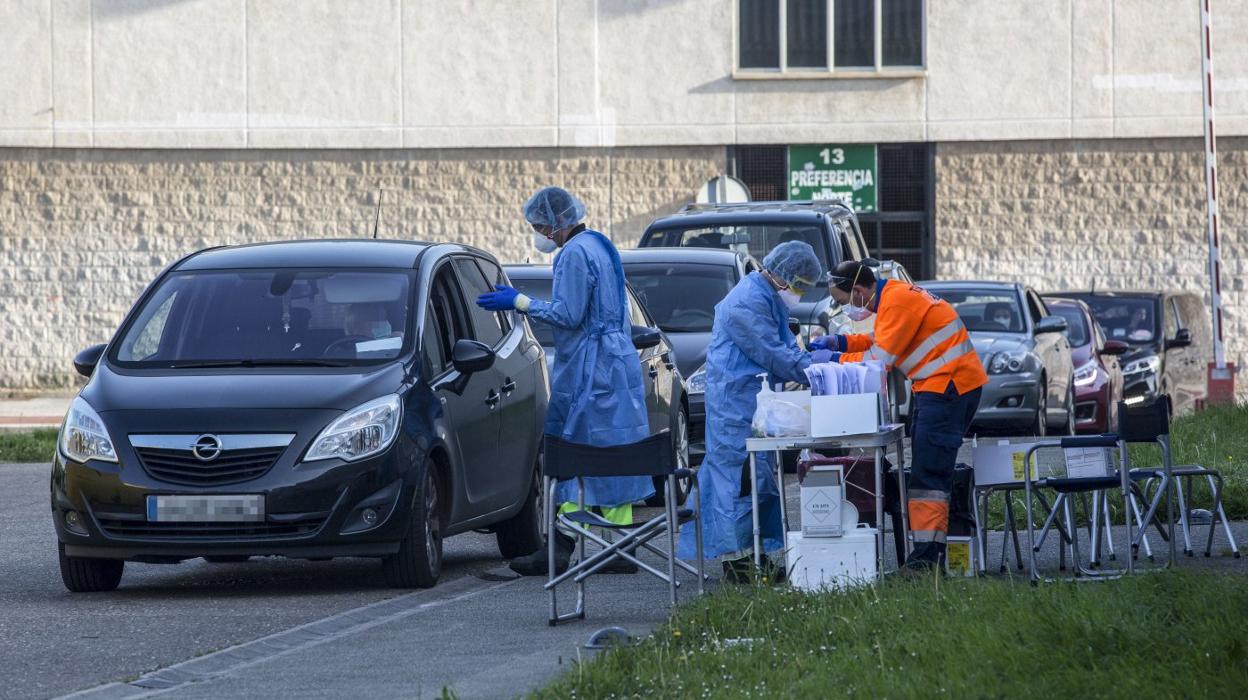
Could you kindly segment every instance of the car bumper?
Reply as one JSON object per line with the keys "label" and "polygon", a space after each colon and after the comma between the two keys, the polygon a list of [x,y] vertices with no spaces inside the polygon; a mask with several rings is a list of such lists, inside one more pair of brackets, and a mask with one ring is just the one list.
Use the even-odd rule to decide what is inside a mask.
{"label": "car bumper", "polygon": [[1139,372],[1124,376],[1124,401],[1132,403],[1146,402],[1156,397],[1159,392],[1156,372]]}
{"label": "car bumper", "polygon": [[[277,555],[298,558],[320,558],[340,556],[383,556],[394,553],[407,530],[415,480],[400,471],[400,465],[407,462],[397,444],[378,456],[352,463],[330,460],[272,468],[258,479],[226,486],[196,487],[162,482],[148,475],[140,464],[98,462],[78,463],[59,455],[54,458],[50,502],[57,534],[68,556],[163,561],[218,555]],[[260,494],[264,502],[264,518],[256,522],[214,523],[152,522],[147,514],[148,497],[164,494],[199,495]],[[78,531],[66,524],[66,513],[77,510],[80,524]],[[361,516],[366,506],[378,514],[374,525],[366,525]]]}
{"label": "car bumper", "polygon": [[1029,373],[1006,375],[989,375],[989,381],[983,388],[979,406],[974,419],[974,424],[982,428],[1004,428],[1030,425],[1035,420],[1040,377]]}
{"label": "car bumper", "polygon": [[1107,424],[1110,413],[1111,385],[1103,372],[1098,372],[1096,380],[1089,384],[1075,387],[1075,427],[1077,433],[1098,434],[1112,432],[1112,428]]}

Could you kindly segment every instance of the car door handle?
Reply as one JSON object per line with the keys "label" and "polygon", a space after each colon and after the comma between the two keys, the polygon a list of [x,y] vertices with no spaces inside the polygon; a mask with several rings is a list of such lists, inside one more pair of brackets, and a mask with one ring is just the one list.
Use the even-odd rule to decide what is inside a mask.
{"label": "car door handle", "polygon": [[658,370],[655,364],[651,363],[649,367],[648,373],[651,378],[656,378],[658,375]]}
{"label": "car door handle", "polygon": [[495,408],[498,404],[501,398],[499,394],[495,390],[491,389],[485,400],[486,405],[491,409]]}
{"label": "car door handle", "polygon": [[501,388],[504,395],[509,395],[516,389],[516,385],[514,381],[510,377],[506,377],[504,383]]}

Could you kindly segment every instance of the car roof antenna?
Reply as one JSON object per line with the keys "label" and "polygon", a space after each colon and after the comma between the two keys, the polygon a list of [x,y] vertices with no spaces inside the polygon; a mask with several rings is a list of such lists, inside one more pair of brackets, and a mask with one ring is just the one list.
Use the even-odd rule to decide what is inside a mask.
{"label": "car roof antenna", "polygon": [[375,214],[374,229],[372,238],[377,240],[382,198],[384,191],[381,187],[378,190],[378,197]]}

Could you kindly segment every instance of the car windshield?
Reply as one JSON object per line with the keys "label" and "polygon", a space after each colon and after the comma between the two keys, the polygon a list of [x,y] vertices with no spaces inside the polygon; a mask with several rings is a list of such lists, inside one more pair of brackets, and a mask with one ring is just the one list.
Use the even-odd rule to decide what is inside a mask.
{"label": "car windshield", "polygon": [[1048,307],[1053,315],[1063,318],[1067,321],[1067,337],[1073,347],[1081,347],[1087,345],[1090,341],[1090,330],[1087,325],[1085,316],[1081,308],[1073,304],[1057,302],[1049,302]]}
{"label": "car windshield", "polygon": [[1023,333],[1025,329],[1018,295],[1013,290],[1005,290],[970,288],[945,288],[934,286],[929,290],[952,305],[969,331]]}
{"label": "car windshield", "polygon": [[398,357],[405,345],[412,273],[397,271],[301,269],[282,269],[182,271],[169,275],[147,299],[127,328],[111,359],[126,367],[268,366],[297,365],[343,366],[374,363]]}
{"label": "car windshield", "polygon": [[737,282],[736,268],[722,265],[680,263],[633,263],[624,265],[626,277],[660,329],[666,332],[710,332],[713,326],[715,305],[724,298]]}
{"label": "car windshield", "polygon": [[1087,303],[1109,339],[1139,344],[1152,342],[1157,334],[1157,327],[1154,301],[1150,298],[1140,297],[1100,296],[1090,295],[1080,298]]}
{"label": "car windshield", "polygon": [[[819,260],[821,269],[827,271],[840,259],[832,260],[827,242],[827,235],[822,227],[795,222],[782,224],[725,225],[667,229],[653,232],[647,240],[647,246],[678,247],[700,247],[728,249],[746,253],[761,261],[773,249],[781,243],[793,240],[806,242],[812,246]],[[815,284],[801,299],[806,302],[817,302],[827,296],[826,286]]]}
{"label": "car windshield", "polygon": [[[529,297],[544,300],[551,300],[553,283],[552,278],[516,278],[509,273],[509,277],[513,286],[521,293]],[[548,348],[554,346],[554,341],[552,328],[549,324],[537,322],[528,323],[540,345]]]}

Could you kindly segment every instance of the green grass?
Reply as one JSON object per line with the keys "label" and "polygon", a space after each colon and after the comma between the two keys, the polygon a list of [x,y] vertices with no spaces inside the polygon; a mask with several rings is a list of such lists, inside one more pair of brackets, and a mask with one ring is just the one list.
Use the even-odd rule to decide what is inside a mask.
{"label": "green grass", "polygon": [[48,428],[34,430],[29,432],[9,433],[0,432],[0,463],[43,462],[51,461],[54,453],[57,434],[57,429]]}
{"label": "green grass", "polygon": [[1239,697],[1248,685],[1248,629],[1238,622],[1248,618],[1248,589],[1242,576],[1170,571],[1099,583],[1058,583],[1033,587],[1020,580],[905,581],[844,593],[805,594],[785,588],[729,587],[679,608],[670,621],[638,646],[612,650],[569,670],[535,698],[696,697]]}

